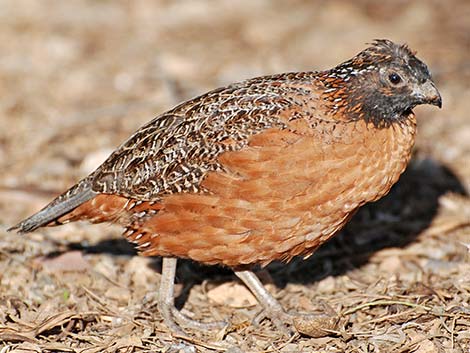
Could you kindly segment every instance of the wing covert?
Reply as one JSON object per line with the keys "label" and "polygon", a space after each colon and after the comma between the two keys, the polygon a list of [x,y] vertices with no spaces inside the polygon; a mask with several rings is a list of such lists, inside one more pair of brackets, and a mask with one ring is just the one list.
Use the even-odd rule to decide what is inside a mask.
{"label": "wing covert", "polygon": [[[169,111],[157,117],[142,127],[117,149],[93,174],[93,191],[103,193],[111,193],[141,200],[155,201],[164,195],[182,192],[201,192],[201,183],[205,175],[210,171],[223,170],[223,166],[217,160],[218,156],[225,151],[239,150],[248,143],[250,136],[270,128],[286,129],[286,120],[283,113],[302,104],[307,96],[311,97],[311,92],[296,88],[291,82],[292,78],[287,74],[284,78],[290,83],[283,85],[279,77],[266,77],[248,81],[215,90],[181,104]],[[279,85],[268,84],[269,80],[275,78]]]}

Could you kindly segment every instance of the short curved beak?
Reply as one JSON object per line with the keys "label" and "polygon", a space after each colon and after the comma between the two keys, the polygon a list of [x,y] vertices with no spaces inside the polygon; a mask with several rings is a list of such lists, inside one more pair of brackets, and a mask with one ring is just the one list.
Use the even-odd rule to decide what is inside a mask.
{"label": "short curved beak", "polygon": [[442,99],[440,94],[434,83],[434,82],[429,79],[426,82],[419,86],[416,93],[418,99],[420,100],[421,104],[431,104],[439,107],[440,109],[442,106]]}

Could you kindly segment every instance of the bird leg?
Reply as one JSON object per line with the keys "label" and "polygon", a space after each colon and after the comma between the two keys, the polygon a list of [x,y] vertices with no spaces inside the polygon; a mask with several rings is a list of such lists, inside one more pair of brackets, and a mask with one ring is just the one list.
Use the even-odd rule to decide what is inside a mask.
{"label": "bird leg", "polygon": [[191,319],[180,312],[174,305],[174,283],[176,272],[177,258],[164,257],[162,263],[162,274],[158,302],[158,307],[166,325],[171,331],[180,335],[186,335],[185,333],[178,324],[178,323],[184,326],[198,330],[209,330],[221,328],[228,323],[221,321],[206,323]]}
{"label": "bird leg", "polygon": [[251,271],[244,270],[246,271],[235,271],[236,276],[242,280],[243,282],[250,290],[262,306],[266,315],[273,323],[277,328],[279,330],[287,334],[291,334],[291,330],[287,327],[293,325],[293,317],[285,312],[280,304],[267,290],[255,274]]}
{"label": "bird leg", "polygon": [[264,311],[264,317],[268,317],[273,323],[279,331],[289,335],[294,332],[289,327],[293,327],[300,333],[312,337],[323,337],[329,334],[331,331],[336,329],[337,323],[337,314],[330,307],[325,306],[326,314],[303,314],[292,312],[286,313],[278,301],[269,293],[255,274],[250,271],[235,271],[235,273],[251,291],[263,307]]}

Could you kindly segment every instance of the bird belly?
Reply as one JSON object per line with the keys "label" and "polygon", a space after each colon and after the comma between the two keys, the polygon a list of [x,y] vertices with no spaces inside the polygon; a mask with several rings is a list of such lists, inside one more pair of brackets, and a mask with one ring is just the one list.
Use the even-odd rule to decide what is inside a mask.
{"label": "bird belly", "polygon": [[163,197],[160,211],[141,225],[133,237],[140,233],[139,249],[146,255],[174,256],[188,258],[207,264],[223,264],[231,267],[258,263],[266,264],[274,260],[288,260],[297,255],[308,255],[342,228],[358,207],[387,193],[405,167],[411,144],[406,147],[408,153],[402,152],[403,146],[395,147],[395,142],[385,130],[380,137],[366,129],[357,141],[351,138],[326,144],[311,136],[300,137],[294,133],[284,132],[258,137],[255,142],[243,150],[224,153],[220,160],[226,171],[210,172],[201,184],[208,192],[197,194],[176,194]]}

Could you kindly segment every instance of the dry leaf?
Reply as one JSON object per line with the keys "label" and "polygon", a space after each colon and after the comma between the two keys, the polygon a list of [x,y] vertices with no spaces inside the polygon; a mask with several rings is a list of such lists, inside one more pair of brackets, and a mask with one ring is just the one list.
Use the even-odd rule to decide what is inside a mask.
{"label": "dry leaf", "polygon": [[208,291],[207,295],[209,299],[217,303],[217,304],[226,305],[237,308],[256,305],[257,301],[251,293],[245,286],[238,283],[229,282],[218,286]]}
{"label": "dry leaf", "polygon": [[414,353],[436,353],[440,351],[438,349],[431,340],[427,339],[425,335],[418,333],[414,331],[412,331],[408,333],[408,334],[411,339],[413,345],[413,342],[417,342],[416,347],[417,345],[417,349],[413,350]]}
{"label": "dry leaf", "polygon": [[402,267],[402,262],[399,256],[390,256],[388,257],[387,257],[380,263],[379,268],[381,271],[386,272],[392,274],[399,272]]}
{"label": "dry leaf", "polygon": [[120,287],[112,286],[105,293],[105,297],[108,299],[113,299],[117,301],[122,304],[127,303],[131,295],[129,289]]}
{"label": "dry leaf", "polygon": [[11,352],[20,353],[41,353],[42,351],[41,347],[37,344],[32,343],[28,342],[23,342],[23,343],[16,347],[14,351]]}
{"label": "dry leaf", "polygon": [[334,316],[324,315],[303,315],[294,317],[294,326],[298,332],[307,336],[314,338],[318,338],[327,336],[332,334],[331,330],[332,331],[336,330],[338,318]]}

